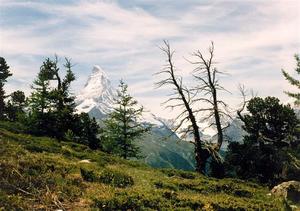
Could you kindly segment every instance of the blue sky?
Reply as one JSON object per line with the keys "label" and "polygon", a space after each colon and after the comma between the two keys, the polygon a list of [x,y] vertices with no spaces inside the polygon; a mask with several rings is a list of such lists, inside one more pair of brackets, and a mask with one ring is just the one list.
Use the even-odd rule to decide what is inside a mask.
{"label": "blue sky", "polygon": [[160,103],[164,101],[168,93],[168,89],[154,90],[154,82],[160,79],[152,75],[161,69],[165,61],[164,56],[158,47],[162,44],[163,39],[168,39],[175,50],[175,65],[184,77],[187,84],[193,84],[188,75],[194,69],[184,58],[192,59],[191,53],[198,49],[205,52],[212,40],[215,44],[217,68],[230,74],[222,78],[221,83],[230,90],[232,94],[222,94],[222,98],[229,102],[232,107],[238,106],[239,99],[237,86],[240,83],[264,96],[270,95],[279,97],[284,102],[290,100],[284,95],[283,90],[292,89],[281,75],[281,67],[291,72],[295,65],[293,55],[300,52],[300,1],[296,0],[183,0],[121,0],[117,1],[77,0],[46,0],[40,1],[0,0],[0,55],[5,57],[14,75],[9,81],[7,88],[10,91],[21,89],[28,93],[33,79],[36,75],[43,60],[56,54],[61,57],[70,57],[75,64],[74,69],[77,79],[72,88],[76,94],[83,86],[94,65],[100,65],[116,86],[121,77],[129,84],[130,91],[145,107],[151,109],[155,113],[166,117],[170,117],[169,111],[161,108]]}

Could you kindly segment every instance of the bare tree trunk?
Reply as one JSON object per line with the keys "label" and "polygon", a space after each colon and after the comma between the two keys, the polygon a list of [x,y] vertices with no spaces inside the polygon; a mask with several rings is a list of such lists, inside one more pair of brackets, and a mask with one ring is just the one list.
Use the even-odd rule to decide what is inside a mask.
{"label": "bare tree trunk", "polygon": [[200,173],[205,173],[206,164],[209,157],[209,152],[202,147],[202,143],[199,131],[199,127],[196,118],[195,113],[191,107],[192,101],[190,92],[187,88],[182,85],[182,78],[175,76],[175,69],[173,64],[172,57],[174,52],[171,51],[170,46],[168,42],[164,41],[165,48],[161,48],[163,52],[167,55],[167,67],[162,71],[157,74],[168,73],[168,78],[157,83],[158,87],[160,87],[168,84],[174,86],[174,90],[175,90],[174,94],[176,97],[169,98],[165,103],[172,101],[180,101],[176,105],[172,105],[166,106],[172,108],[178,107],[182,107],[182,113],[175,119],[181,122],[175,127],[175,132],[185,123],[190,123],[190,125],[186,131],[184,132],[185,134],[192,133],[194,138],[194,143],[193,141],[194,146],[196,165],[196,171]]}
{"label": "bare tree trunk", "polygon": [[226,90],[221,86],[220,86],[216,77],[217,74],[223,72],[219,72],[216,68],[213,67],[214,49],[214,45],[212,41],[211,47],[209,49],[209,58],[206,60],[200,51],[195,52],[194,54],[200,61],[190,63],[198,65],[195,71],[198,74],[193,76],[200,82],[201,86],[196,88],[199,93],[203,92],[207,95],[212,96],[209,98],[200,98],[197,100],[208,103],[212,108],[202,109],[199,110],[204,110],[212,112],[208,116],[214,118],[214,123],[209,126],[215,125],[217,132],[218,139],[217,140],[217,145],[215,148],[216,151],[219,151],[221,147],[224,140],[223,133],[223,129],[221,121],[221,114],[230,116],[224,112],[219,108],[219,103],[225,107],[228,105],[224,102],[218,99],[217,94],[217,90]]}

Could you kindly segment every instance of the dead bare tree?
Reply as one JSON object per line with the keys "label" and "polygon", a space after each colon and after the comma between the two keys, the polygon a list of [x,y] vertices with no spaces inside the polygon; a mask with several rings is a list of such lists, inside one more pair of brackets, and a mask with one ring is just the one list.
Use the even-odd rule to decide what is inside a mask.
{"label": "dead bare tree", "polygon": [[251,98],[257,97],[258,94],[256,93],[252,90],[251,89],[249,94],[249,90],[246,89],[245,86],[240,84],[238,88],[241,96],[242,100],[240,108],[236,110],[237,116],[243,123],[245,120],[242,114]]}
{"label": "dead bare tree", "polygon": [[[175,69],[173,61],[173,57],[174,51],[172,51],[168,42],[164,40],[164,45],[166,45],[160,49],[167,55],[167,63],[163,70],[157,73],[167,75],[166,79],[160,81],[156,83],[158,88],[163,86],[170,85],[173,87],[173,92],[171,96],[164,104],[167,104],[165,108],[179,108],[181,112],[176,118],[176,120],[179,123],[173,129],[175,132],[181,129],[180,133],[184,136],[192,133],[194,139],[193,143],[195,148],[196,171],[201,173],[205,173],[206,162],[210,155],[209,150],[204,146],[204,142],[201,140],[198,123],[197,122],[196,116],[199,111],[193,110],[192,105],[196,102],[193,98],[197,95],[192,90],[187,88],[183,83],[183,78],[175,74]],[[181,128],[184,126],[184,129]]]}
{"label": "dead bare tree", "polygon": [[241,106],[238,110],[237,108],[237,115],[242,122],[244,122],[244,116],[243,118],[242,113],[246,107],[246,106],[248,102],[249,101],[245,98],[247,97],[246,90],[244,85],[239,85],[239,91],[242,97],[242,101]]}
{"label": "dead bare tree", "polygon": [[196,65],[193,75],[198,82],[197,86],[193,89],[197,92],[198,97],[192,101],[201,103],[202,107],[196,111],[203,111],[205,117],[200,121],[211,121],[209,127],[215,127],[217,130],[217,144],[210,143],[210,147],[209,147],[212,152],[218,152],[220,149],[224,140],[223,130],[229,126],[228,120],[232,119],[229,111],[228,106],[224,101],[219,99],[218,94],[220,91],[224,91],[228,92],[224,87],[220,85],[219,80],[219,75],[226,74],[218,70],[214,65],[214,43],[211,41],[211,45],[208,51],[210,53],[206,59],[203,55],[199,50],[192,54],[196,59],[196,61],[189,61],[194,65]]}

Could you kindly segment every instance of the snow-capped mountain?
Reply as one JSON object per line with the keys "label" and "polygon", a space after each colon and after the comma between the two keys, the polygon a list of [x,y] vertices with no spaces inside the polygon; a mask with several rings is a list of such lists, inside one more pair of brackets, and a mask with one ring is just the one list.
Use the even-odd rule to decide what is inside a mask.
{"label": "snow-capped mountain", "polygon": [[87,82],[84,87],[76,98],[76,102],[77,106],[76,108],[79,113],[83,112],[88,113],[95,118],[100,119],[104,117],[112,108],[113,103],[113,99],[117,96],[116,91],[112,86],[111,83],[106,74],[101,67],[95,65],[93,68],[92,73],[89,77]]}
{"label": "snow-capped mountain", "polygon": [[[103,69],[100,66],[96,65],[93,68],[92,72],[87,81],[84,87],[76,98],[76,102],[77,106],[76,109],[78,113],[84,112],[89,114],[90,116],[94,117],[99,120],[104,118],[113,108],[113,102],[117,97],[117,91],[112,85],[108,77]],[[141,120],[144,122],[162,126],[168,121],[170,122],[173,120],[167,120],[157,117],[150,112],[145,112]],[[169,124],[165,125],[169,127]]]}

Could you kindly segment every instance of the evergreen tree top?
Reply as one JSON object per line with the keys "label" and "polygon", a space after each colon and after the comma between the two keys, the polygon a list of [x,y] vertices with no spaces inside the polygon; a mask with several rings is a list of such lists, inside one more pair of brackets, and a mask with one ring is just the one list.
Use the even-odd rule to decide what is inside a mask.
{"label": "evergreen tree top", "polygon": [[10,67],[7,65],[6,60],[2,57],[0,57],[0,83],[2,83],[6,82],[6,79],[11,76],[12,76],[12,74],[9,70]]}
{"label": "evergreen tree top", "polygon": [[[300,89],[300,80],[298,80],[291,76],[288,72],[283,69],[282,68],[282,72],[286,80],[292,85]],[[286,94],[291,97],[295,99],[295,105],[300,105],[300,93],[294,93],[287,91],[285,91]],[[296,54],[294,55],[296,62],[295,72],[298,74],[300,74],[300,58],[298,54]]]}

